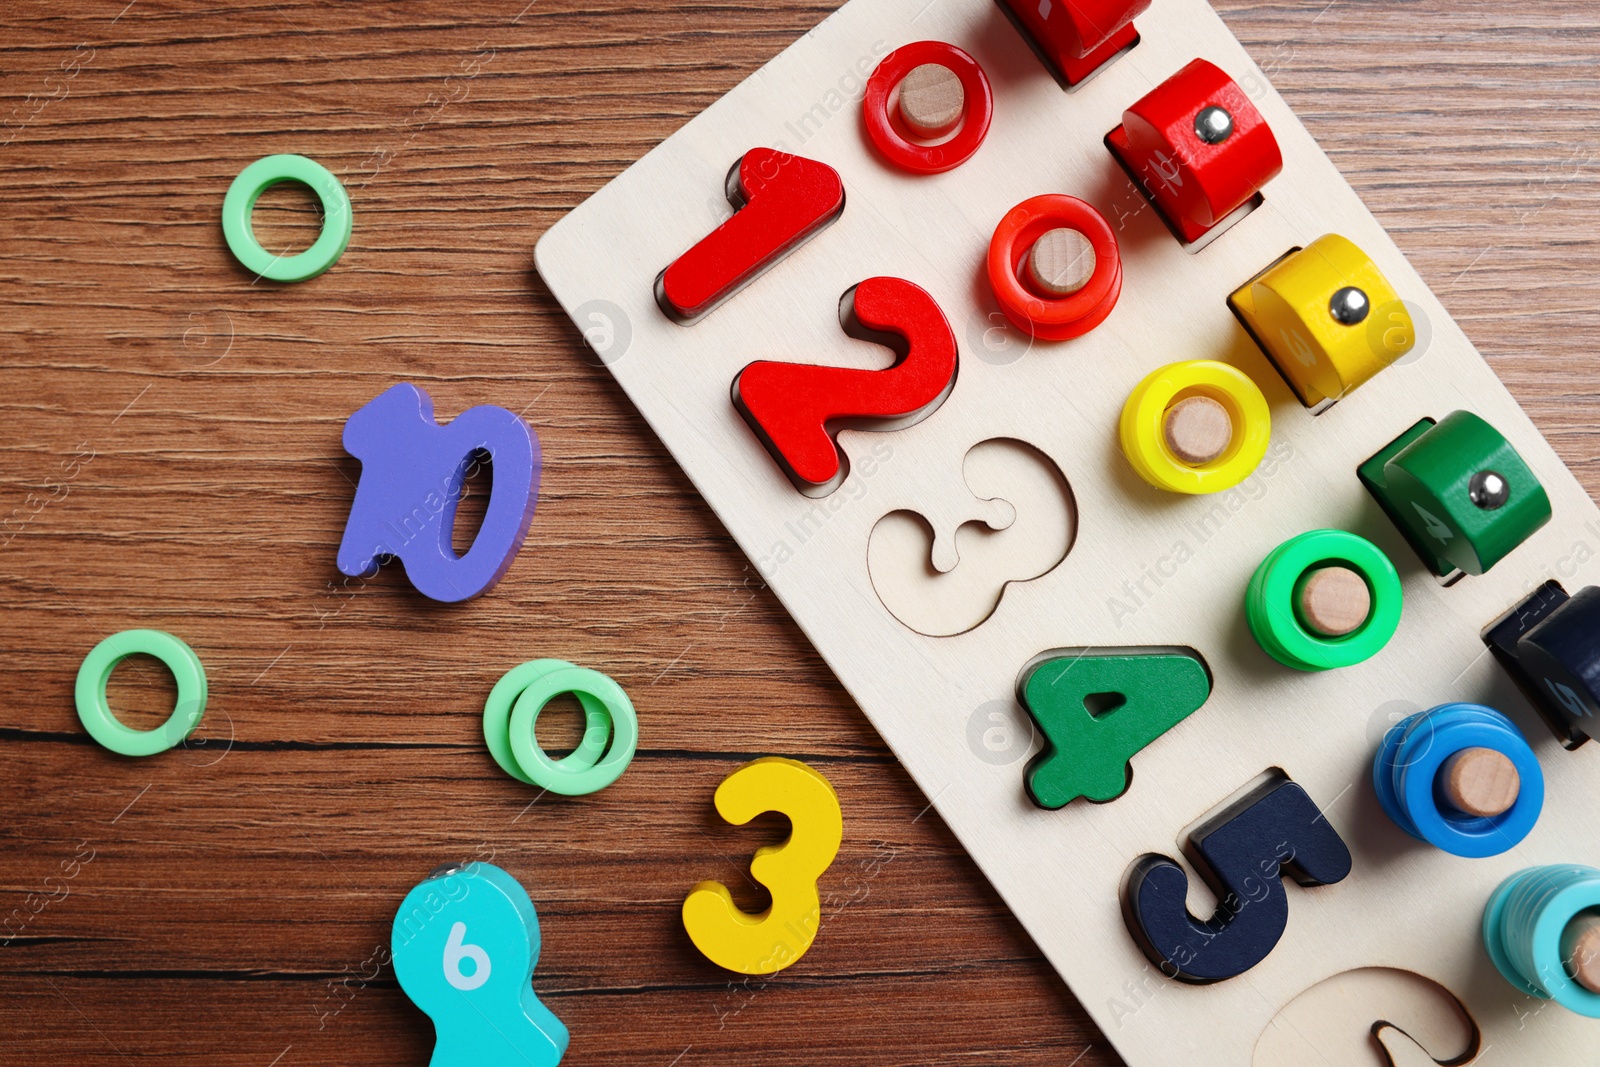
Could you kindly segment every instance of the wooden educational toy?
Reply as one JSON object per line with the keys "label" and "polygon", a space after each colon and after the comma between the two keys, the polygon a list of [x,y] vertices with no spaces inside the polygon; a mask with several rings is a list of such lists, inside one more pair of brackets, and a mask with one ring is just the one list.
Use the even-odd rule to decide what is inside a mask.
{"label": "wooden educational toy", "polygon": [[[348,195],[336,176],[315,161],[297,154],[269,155],[250,164],[232,182],[223,201],[222,224],[228,248],[243,267],[261,278],[281,282],[299,282],[318,276],[332,267],[344,253],[352,234],[353,216]],[[290,180],[308,186],[320,200],[324,227],[312,246],[292,256],[270,253],[255,238],[251,217],[257,199],[270,187]]]}
{"label": "wooden educational toy", "polygon": [[1265,457],[1271,437],[1271,413],[1265,397],[1249,376],[1231,365],[1208,359],[1171,364],[1151,372],[1131,393],[1120,415],[1119,430],[1122,452],[1143,480],[1160,489],[1187,494],[1209,494],[1232,488],[1250,476]]}
{"label": "wooden educational toy", "polygon": [[655,289],[663,312],[687,326],[747,285],[765,269],[837,218],[844,208],[844,189],[836,171],[814,161],[758,147],[742,155],[729,172],[725,192],[737,213],[659,273]]}
{"label": "wooden educational toy", "polygon": [[1282,170],[1282,155],[1272,131],[1241,88],[1228,75],[1207,60],[1196,59],[1128,108],[1120,125],[1105,137],[1108,148],[1150,199],[1173,233],[1187,244],[1198,245],[1262,202],[1261,188]]}
{"label": "wooden educational toy", "polygon": [[[170,634],[146,629],[131,629],[106,637],[91,650],[79,668],[75,685],[75,703],[80,722],[95,741],[112,752],[131,757],[151,756],[179,745],[196,731],[205,711],[208,694],[206,674],[197,654],[186,642]],[[112,672],[121,661],[134,654],[146,654],[159,660],[172,672],[177,688],[176,702],[170,717],[160,726],[150,730],[136,730],[121,723],[108,704],[107,689]]]}
{"label": "wooden educational toy", "polygon": [[1373,763],[1374,790],[1385,813],[1408,834],[1453,854],[1472,858],[1499,855],[1518,845],[1533,830],[1543,807],[1545,787],[1539,760],[1513,723],[1499,712],[1481,705],[1454,703],[1408,717],[1385,735]]}
{"label": "wooden educational toy", "polygon": [[1044,748],[1028,765],[1024,782],[1030,799],[1044,809],[1059,809],[1081,796],[1102,803],[1122,796],[1132,782],[1132,757],[1204,704],[1211,692],[1211,682],[1199,657],[1186,650],[1146,650],[1124,654],[1105,654],[1086,649],[1048,654],[1024,671],[1019,680],[1018,698],[1044,736]]}
{"label": "wooden educational toy", "polygon": [[1600,870],[1582,865],[1552,865],[1522,870],[1498,886],[1483,915],[1483,938],[1489,957],[1507,981],[1536,997],[1552,1000],[1571,1011],[1592,1018],[1600,1018],[1600,993],[1594,989],[1593,960],[1574,955],[1592,947],[1594,926],[1590,918],[1600,906]]}
{"label": "wooden educational toy", "polygon": [[1321,237],[1303,249],[1293,252],[1232,294],[1230,301],[1240,320],[1307,407],[1316,408],[1343,397],[1412,350],[1416,328],[1406,307],[1371,260],[1350,241],[1336,234]]}
{"label": "wooden educational toy", "polygon": [[[1403,591],[1398,572],[1383,551],[1367,539],[1339,530],[1316,530],[1290,538],[1268,555],[1250,579],[1245,604],[1248,627],[1264,651],[1283,664],[1306,672],[1353,666],[1371,658],[1385,647],[1401,625]],[[1361,584],[1366,595],[1331,595],[1325,591],[1330,575],[1342,586]],[[1350,607],[1366,603],[1359,616],[1351,617]]]}
{"label": "wooden educational toy", "polygon": [[1112,59],[1139,40],[1131,20],[1150,6],[1150,0],[1074,0],[1057,3],[1028,0],[1002,0],[1004,7],[1057,78],[1067,85],[1081,84]]}
{"label": "wooden educational toy", "polygon": [[1484,630],[1483,640],[1566,748],[1576,748],[1588,740],[1592,721],[1600,712],[1600,643],[1594,636],[1600,632],[1600,588],[1589,587],[1570,598],[1558,582],[1551,579]]}
{"label": "wooden educational toy", "polygon": [[[505,674],[492,689],[484,707],[483,732],[490,755],[500,767],[515,778],[561,795],[576,796],[596,792],[615,782],[628,767],[636,753],[639,733],[637,714],[625,692],[610,676],[554,658],[523,663]],[[551,699],[566,692],[576,697],[585,715],[585,731],[576,749],[560,759],[551,759],[538,745],[535,729],[538,714]]]}
{"label": "wooden educational toy", "polygon": [[843,419],[878,420],[887,428],[917,422],[937,409],[956,382],[957,344],[946,320],[931,296],[916,286],[897,278],[869,278],[849,290],[840,301],[840,321],[845,333],[903,349],[895,366],[884,370],[863,370],[793,363],[755,362],[740,372],[733,385],[734,402],[775,459],[802,492],[821,496],[834,491],[848,473],[845,455],[836,447],[829,426]]}
{"label": "wooden educational toy", "polygon": [[[969,54],[945,42],[923,41],[901,47],[884,58],[868,81],[863,102],[863,115],[869,137],[886,162],[914,174],[934,174],[952,169],[968,160],[985,139],[992,119],[993,99],[990,84],[983,70]],[[922,71],[922,79],[936,79],[936,83],[948,87],[941,108],[931,106],[939,101],[921,100],[928,113],[919,117],[918,96],[912,95],[909,115],[907,109],[907,83],[915,94],[922,80],[912,78]]]}
{"label": "wooden educational toy", "polygon": [[811,946],[821,923],[821,905],[817,882],[833,861],[842,842],[843,822],[837,795],[825,777],[801,761],[765,756],[738,769],[721,782],[713,797],[717,812],[729,823],[742,826],[764,812],[777,812],[789,818],[792,833],[781,845],[760,847],[750,866],[751,877],[769,890],[773,903],[762,915],[750,915],[738,909],[725,885],[712,881],[698,883],[682,904],[683,924],[695,946],[711,961],[728,970],[751,975],[773,974],[797,962]]}
{"label": "wooden educational toy", "polygon": [[[455,602],[474,598],[492,588],[509,568],[526,535],[537,501],[541,459],[537,435],[518,415],[492,404],[470,408],[444,427],[436,423],[429,394],[411,384],[401,382],[361,408],[347,419],[342,439],[347,452],[361,461],[362,470],[337,558],[339,570],[349,576],[371,575],[385,558],[401,559],[408,579],[419,592],[436,601]],[[450,543],[455,514],[469,466],[484,452],[493,459],[494,479],[488,506],[473,544],[464,556],[457,557]]]}
{"label": "wooden educational toy", "polygon": [[483,1067],[490,1064],[516,1064],[528,1067],[556,1067],[569,1045],[568,1029],[538,998],[530,984],[541,946],[538,918],[530,897],[516,879],[497,866],[475,861],[469,865],[439,867],[406,895],[394,919],[390,944],[394,970],[403,992],[433,1021],[437,1039],[430,1067]]}
{"label": "wooden educational toy", "polygon": [[[1122,276],[1121,256],[1114,233],[1103,216],[1085,201],[1071,196],[1048,194],[1032,197],[1015,206],[1001,220],[990,241],[986,266],[988,280],[996,300],[1012,325],[1034,337],[1050,340],[1063,340],[1081,336],[1102,323],[1115,306],[1121,292]],[[1087,244],[1086,277],[1082,284],[1042,284],[1033,280],[1039,272],[1032,267],[1041,243],[1064,230],[1077,234],[1076,243]],[[1025,273],[1019,269],[1025,258],[1031,266]]]}
{"label": "wooden educational toy", "polygon": [[[1572,918],[1514,899],[1485,949],[1484,912],[1500,883],[1525,867],[1600,867],[1594,749],[1580,749],[1600,708],[1599,512],[1205,0],[853,0],[548,231],[535,252],[540,273],[569,313],[627,323],[630,342],[603,361],[1131,1067],[1273,1063],[1278,1033],[1351,985],[1396,999],[1380,1017],[1436,1021],[1460,1004],[1469,1034],[1448,1056],[1488,1047],[1518,1063],[1579,1063],[1595,1042],[1584,1001],[1548,971]],[[1037,720],[1033,758],[998,761],[969,738],[1001,707],[1024,736]],[[1450,735],[1433,775],[1376,754],[1427,729]],[[1463,826],[1521,839],[1498,855],[1458,856]],[[695,895],[726,930],[742,931],[719,898]],[[769,965],[771,941],[718,962]],[[1467,715],[1414,715],[1446,704],[1494,709]],[[1335,1058],[1379,1062],[1370,1042]]]}
{"label": "wooden educational toy", "polygon": [[1551,519],[1552,509],[1548,494],[1508,440],[1479,416],[1458,410],[1436,424],[1425,419],[1362,466],[1364,483],[1436,574],[1482,575]]}
{"label": "wooden educational toy", "polygon": [[1181,866],[1163,854],[1139,858],[1129,872],[1124,902],[1126,920],[1136,942],[1164,976],[1200,985],[1238,976],[1259,964],[1276,946],[1288,923],[1290,901],[1280,875],[1287,872],[1302,886],[1325,886],[1344,880],[1351,872],[1352,858],[1342,839],[1300,786],[1284,778],[1271,778],[1189,832],[1188,839],[1196,868],[1220,902],[1217,914],[1201,922],[1187,912],[1188,878]]}

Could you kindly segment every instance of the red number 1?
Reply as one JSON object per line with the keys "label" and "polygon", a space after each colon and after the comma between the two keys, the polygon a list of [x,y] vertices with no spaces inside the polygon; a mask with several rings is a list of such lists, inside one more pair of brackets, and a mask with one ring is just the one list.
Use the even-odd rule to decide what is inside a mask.
{"label": "red number 1", "polygon": [[804,494],[819,496],[833,492],[848,474],[843,455],[829,432],[829,423],[844,420],[870,421],[873,429],[894,429],[914,424],[935,411],[954,387],[957,370],[957,344],[945,317],[931,296],[918,286],[898,278],[874,276],[845,293],[840,305],[840,321],[847,334],[890,346],[899,357],[892,367],[877,371],[764,361],[749,364],[735,380],[732,399],[763,443]]}
{"label": "red number 1", "polygon": [[726,191],[737,212],[662,271],[656,282],[657,301],[669,317],[686,325],[707,314],[843,213],[845,198],[841,177],[833,168],[819,162],[765,148],[749,150],[729,173]]}

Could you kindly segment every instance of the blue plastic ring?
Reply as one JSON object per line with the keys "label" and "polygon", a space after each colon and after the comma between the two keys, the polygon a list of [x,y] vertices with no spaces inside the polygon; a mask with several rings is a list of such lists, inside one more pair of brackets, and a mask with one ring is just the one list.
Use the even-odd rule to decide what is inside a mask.
{"label": "blue plastic ring", "polygon": [[[1463,857],[1480,858],[1504,853],[1522,841],[1535,825],[1541,813],[1545,790],[1541,766],[1529,745],[1511,721],[1493,708],[1467,703],[1453,703],[1408,717],[1386,734],[1373,763],[1373,783],[1382,809],[1402,830],[1449,853]],[[1474,747],[1490,748],[1510,758],[1520,778],[1520,792],[1510,809],[1494,817],[1473,816],[1455,810],[1439,795],[1438,778],[1444,763],[1457,752]]]}

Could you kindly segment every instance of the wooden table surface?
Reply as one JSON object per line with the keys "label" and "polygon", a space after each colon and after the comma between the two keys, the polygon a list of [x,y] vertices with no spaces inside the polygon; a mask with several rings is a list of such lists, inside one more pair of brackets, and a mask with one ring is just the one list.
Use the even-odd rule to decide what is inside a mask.
{"label": "wooden table surface", "polygon": [[[9,0],[0,10],[0,418],[0,624],[6,679],[0,848],[0,1060],[7,1064],[422,1064],[432,1035],[383,962],[398,900],[437,863],[491,857],[530,889],[545,936],[534,986],[572,1031],[569,1065],[752,1064],[763,1054],[814,1064],[1114,1065],[1115,1055],[592,355],[532,270],[533,242],[554,221],[826,15],[832,4],[483,0],[444,4]],[[1589,489],[1600,490],[1600,245],[1595,216],[1600,153],[1600,9],[1588,0],[1225,0],[1222,13]],[[484,402],[523,412],[540,434],[546,460],[539,510],[516,563],[493,593],[463,606],[426,603],[390,568],[371,581],[343,580],[333,562],[359,469],[339,443],[348,413],[401,379],[429,389],[443,418]],[[772,753],[806,759],[832,778],[846,807],[846,843],[825,880],[822,935],[802,962],[773,979],[734,982],[698,955],[682,932],[678,907],[691,884],[716,877],[753,909],[761,898],[742,873],[754,848],[782,838],[781,821],[727,828],[709,805],[716,784],[745,760]],[[620,783],[587,799],[545,797],[502,774],[484,753],[479,716],[488,688],[516,662],[568,658],[616,677],[641,711],[643,747]],[[72,710],[76,667],[102,636],[136,626],[179,633],[203,658],[212,694],[201,731],[188,747],[144,761],[114,757],[87,739]],[[227,184],[247,162],[276,151],[309,154],[341,177],[354,200],[355,237],[335,270],[305,285],[257,283],[226,252],[217,218]],[[113,679],[112,700],[132,725],[153,726],[171,706],[172,682],[158,666],[133,660]],[[319,223],[306,198],[281,187],[263,198],[256,225],[269,249],[304,247]]]}

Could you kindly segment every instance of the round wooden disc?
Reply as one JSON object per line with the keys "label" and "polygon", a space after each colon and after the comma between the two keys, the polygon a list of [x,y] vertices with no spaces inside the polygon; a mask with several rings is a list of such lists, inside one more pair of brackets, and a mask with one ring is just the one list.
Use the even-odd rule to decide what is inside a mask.
{"label": "round wooden disc", "polygon": [[1501,815],[1514,805],[1520,790],[1520,777],[1513,762],[1502,753],[1488,748],[1474,747],[1453,754],[1441,768],[1442,790],[1449,803],[1466,814],[1487,818]]}
{"label": "round wooden disc", "polygon": [[1576,982],[1591,992],[1600,993],[1600,912],[1588,910],[1580,913],[1571,920],[1563,934],[1561,945],[1562,958],[1567,972]]}
{"label": "round wooden disc", "polygon": [[1182,462],[1191,466],[1201,466],[1213,462],[1226,452],[1233,439],[1233,425],[1226,406],[1208,396],[1190,396],[1167,409],[1164,422],[1164,433],[1167,446],[1174,456]]}
{"label": "round wooden disc", "polygon": [[930,63],[918,66],[909,72],[899,85],[899,109],[906,126],[916,135],[926,138],[940,137],[954,129],[961,119],[965,102],[965,91],[956,73],[941,65]]}
{"label": "round wooden disc", "polygon": [[1079,291],[1092,279],[1097,263],[1096,254],[1088,238],[1076,230],[1063,227],[1048,231],[1035,242],[1027,257],[1027,264],[1030,280],[1044,293],[1055,296],[1068,296]]}
{"label": "round wooden disc", "polygon": [[1372,596],[1365,580],[1356,572],[1343,566],[1328,566],[1315,571],[1302,586],[1297,606],[1302,623],[1310,630],[1327,637],[1342,637],[1359,629],[1371,614]]}

